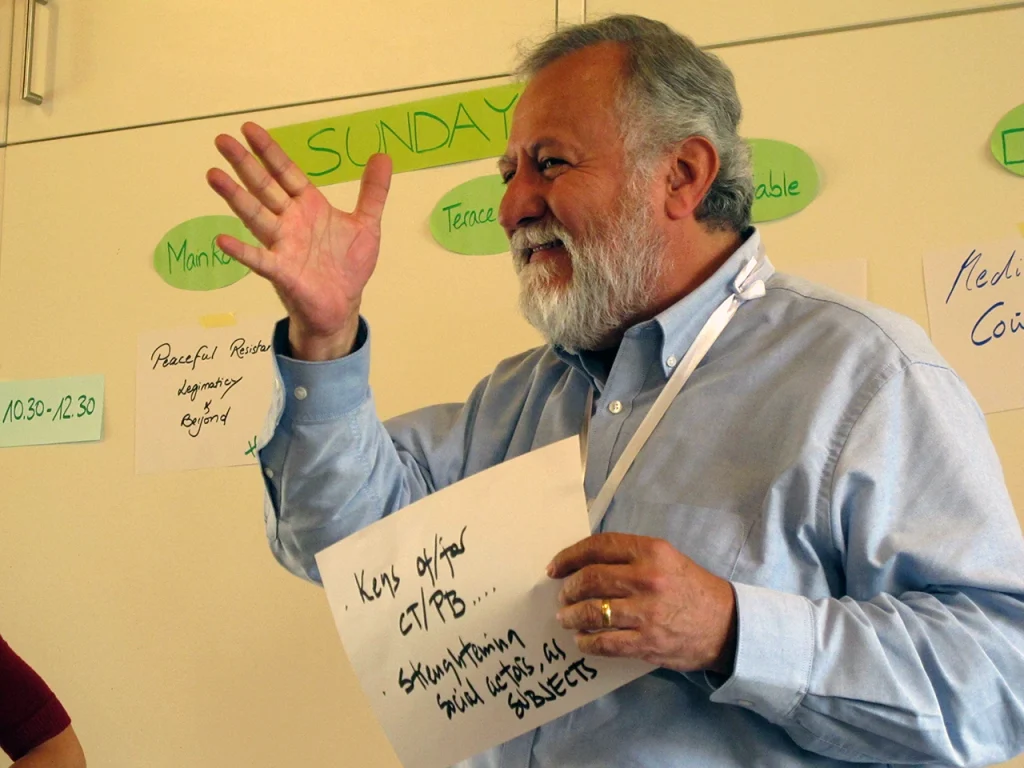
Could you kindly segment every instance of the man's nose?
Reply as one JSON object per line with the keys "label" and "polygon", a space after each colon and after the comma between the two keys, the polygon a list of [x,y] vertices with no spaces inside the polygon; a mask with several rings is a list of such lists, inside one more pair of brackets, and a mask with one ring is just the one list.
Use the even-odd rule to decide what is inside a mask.
{"label": "man's nose", "polygon": [[507,186],[499,208],[499,223],[510,238],[516,229],[542,219],[547,211],[547,206],[540,184],[541,180],[537,174],[531,173],[529,169],[521,169],[514,174]]}

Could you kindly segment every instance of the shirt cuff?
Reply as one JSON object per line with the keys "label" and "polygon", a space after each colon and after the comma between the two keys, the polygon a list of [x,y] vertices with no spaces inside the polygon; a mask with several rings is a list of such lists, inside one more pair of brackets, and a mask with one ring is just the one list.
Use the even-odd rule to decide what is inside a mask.
{"label": "shirt cuff", "polygon": [[361,405],[369,396],[370,345],[368,324],[360,317],[356,340],[352,352],[339,359],[320,362],[300,361],[289,356],[291,351],[288,342],[288,320],[284,319],[276,325],[274,337],[274,350],[283,398],[282,419],[293,423],[325,422],[338,419]]}
{"label": "shirt cuff", "polygon": [[806,598],[755,586],[734,583],[738,619],[736,652],[733,673],[711,696],[712,701],[740,706],[752,710],[775,724],[788,718],[806,694],[814,655],[815,635],[812,603]]}

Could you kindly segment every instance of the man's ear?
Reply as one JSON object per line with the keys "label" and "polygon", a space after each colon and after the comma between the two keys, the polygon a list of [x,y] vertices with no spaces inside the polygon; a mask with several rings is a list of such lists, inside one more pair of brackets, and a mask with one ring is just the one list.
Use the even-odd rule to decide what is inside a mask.
{"label": "man's ear", "polygon": [[670,219],[677,220],[690,217],[702,202],[716,177],[720,166],[717,150],[709,140],[701,136],[691,136],[676,146],[668,158],[669,162],[665,179],[666,186],[665,211]]}

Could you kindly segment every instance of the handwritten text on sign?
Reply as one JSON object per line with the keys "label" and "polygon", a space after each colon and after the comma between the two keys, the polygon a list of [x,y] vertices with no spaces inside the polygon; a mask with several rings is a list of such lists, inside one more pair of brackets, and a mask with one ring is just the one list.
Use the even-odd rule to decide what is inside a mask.
{"label": "handwritten text on sign", "polygon": [[137,371],[136,472],[145,473],[248,464],[256,463],[255,436],[261,431],[270,400],[272,381],[271,357],[273,322],[268,319],[258,319],[232,326],[211,329],[198,327],[145,333],[139,336]]}
{"label": "handwritten text on sign", "polygon": [[99,440],[102,434],[104,391],[104,377],[99,375],[0,382],[0,447],[93,441]]}
{"label": "handwritten text on sign", "polygon": [[189,290],[213,290],[230,285],[249,274],[249,269],[225,254],[216,244],[216,236],[227,234],[252,245],[259,244],[238,218],[231,216],[219,215],[193,218],[176,226],[161,238],[154,251],[154,269],[166,283],[174,287]]}
{"label": "handwritten text on sign", "polygon": [[817,194],[819,183],[817,169],[813,160],[805,151],[794,145],[781,141],[769,139],[749,139],[754,175],[755,193],[751,216],[754,222],[764,222],[782,218],[797,212],[809,205]]}
{"label": "handwritten text on sign", "polygon": [[555,621],[560,583],[547,578],[544,568],[556,552],[589,535],[576,437],[508,461],[438,492],[333,545],[316,556],[320,572],[341,639],[363,687],[404,768],[427,768],[450,765],[555,719],[650,671],[649,666],[636,662],[582,656],[571,633]]}
{"label": "handwritten text on sign", "polygon": [[316,185],[326,185],[359,179],[370,155],[378,152],[390,155],[395,173],[499,156],[505,151],[513,112],[523,88],[522,84],[508,84],[454,94],[272,129],[270,134]]}
{"label": "handwritten text on sign", "polygon": [[956,249],[927,255],[924,260],[926,290],[932,338],[938,349],[963,379],[985,413],[1024,408],[1024,239],[1018,238],[1001,242],[971,245]]}
{"label": "handwritten text on sign", "polygon": [[460,184],[442,197],[431,213],[429,224],[431,232],[437,242],[452,252],[470,255],[506,254],[509,250],[509,242],[506,234],[498,222],[498,211],[506,188],[501,177],[496,172]]}

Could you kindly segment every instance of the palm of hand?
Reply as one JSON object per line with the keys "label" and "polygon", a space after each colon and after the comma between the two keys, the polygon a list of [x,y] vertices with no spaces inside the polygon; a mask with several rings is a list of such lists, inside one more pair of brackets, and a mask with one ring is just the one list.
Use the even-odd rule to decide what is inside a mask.
{"label": "palm of hand", "polygon": [[350,213],[334,208],[263,128],[249,122],[241,129],[253,152],[228,135],[217,136],[215,145],[237,174],[244,187],[218,168],[208,171],[207,182],[226,202],[264,247],[257,247],[227,236],[220,236],[217,242],[224,252],[272,282],[292,320],[288,338],[309,343],[331,353],[345,354],[355,334],[362,292],[373,272],[379,252],[382,215],[390,184],[391,164],[386,155],[376,155],[369,160],[363,174],[355,210]]}
{"label": "palm of hand", "polygon": [[358,214],[349,214],[331,206],[321,191],[311,185],[280,215],[277,237],[269,249],[279,268],[274,286],[290,315],[301,319],[307,332],[314,335],[328,335],[358,309],[362,292],[375,268],[380,246],[380,222],[361,219]]}

